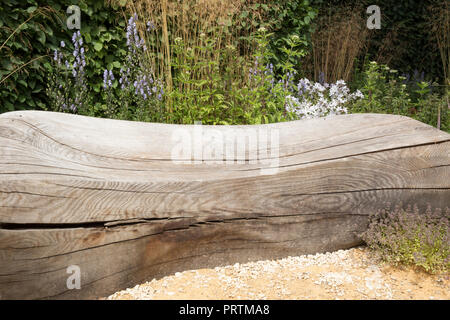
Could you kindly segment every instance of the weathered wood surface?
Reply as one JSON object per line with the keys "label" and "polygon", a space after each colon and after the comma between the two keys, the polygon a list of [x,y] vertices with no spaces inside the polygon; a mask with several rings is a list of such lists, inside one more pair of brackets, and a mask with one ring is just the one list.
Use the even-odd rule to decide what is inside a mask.
{"label": "weathered wood surface", "polygon": [[[215,266],[258,259],[268,259],[348,248],[360,244],[358,235],[366,228],[368,214],[390,202],[426,204],[443,207],[450,206],[450,135],[409,118],[389,115],[362,114],[250,127],[237,126],[233,129],[269,129],[279,134],[279,145],[271,143],[269,149],[259,146],[257,151],[261,161],[229,164],[225,162],[214,163],[206,155],[201,163],[179,163],[173,152],[175,147],[174,132],[181,129],[190,134],[200,127],[141,123],[101,119],[47,112],[28,111],[0,114],[0,299],[96,298],[156,277],[187,269]],[[68,290],[66,283],[67,268],[73,264],[81,269],[81,289]],[[213,129],[224,134],[232,128],[201,126],[203,130]],[[248,161],[254,154],[250,143],[244,156]],[[259,169],[278,168],[269,174]],[[202,147],[207,147],[212,141],[203,141]]]}

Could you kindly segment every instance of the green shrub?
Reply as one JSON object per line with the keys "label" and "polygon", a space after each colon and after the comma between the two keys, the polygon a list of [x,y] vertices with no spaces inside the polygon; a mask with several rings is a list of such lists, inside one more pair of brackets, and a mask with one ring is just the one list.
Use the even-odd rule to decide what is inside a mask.
{"label": "green shrub", "polygon": [[0,113],[15,110],[42,108],[45,106],[45,94],[46,68],[48,71],[49,48],[56,47],[61,39],[60,28],[56,27],[60,22],[56,14],[56,10],[51,6],[39,6],[37,1],[20,1],[11,0],[2,2],[0,10]]}
{"label": "green shrub", "polygon": [[[0,6],[0,113],[14,110],[33,109],[49,109],[46,88],[48,76],[53,73],[52,59],[54,50],[59,48],[62,40],[68,45],[60,50],[69,55],[74,49],[70,41],[73,31],[67,30],[66,23],[66,8],[73,4],[79,5],[81,12],[81,32],[85,41],[87,67],[85,71],[87,84],[92,90],[92,101],[101,101],[102,72],[104,68],[112,68],[119,70],[121,66],[119,63],[126,54],[125,41],[123,30],[126,24],[118,7],[110,7],[105,0],[82,0],[78,1],[66,0],[50,0],[46,1],[32,0],[21,1],[15,0],[4,0]],[[96,103],[94,115],[103,115],[105,111],[100,103]]]}
{"label": "green shrub", "polygon": [[[179,71],[186,68],[186,61],[180,59],[173,72],[178,79],[176,91],[166,93],[170,96],[158,114],[147,115],[128,94],[129,105],[116,110],[113,97],[125,96],[118,82],[118,73],[124,68],[127,54],[125,33],[126,21],[120,9],[128,5],[127,1],[84,0],[75,2],[71,0],[50,0],[45,2],[37,0],[5,0],[0,8],[0,41],[3,45],[0,51],[0,91],[1,97],[0,112],[27,109],[37,109],[67,111],[71,108],[56,105],[63,95],[70,101],[70,89],[73,84],[68,69],[64,71],[51,61],[55,48],[66,57],[71,65],[74,61],[71,55],[74,48],[70,40],[73,31],[66,28],[66,10],[69,5],[76,4],[81,8],[81,34],[84,40],[86,66],[84,70],[85,84],[91,105],[89,108],[77,108],[77,113],[103,117],[108,116],[134,120],[179,122],[186,123],[203,119],[208,123],[238,123],[271,122],[282,119],[281,106],[277,115],[272,115],[269,110],[274,108],[274,101],[262,101],[263,111],[253,107],[255,101],[261,98],[262,92],[247,86],[248,57],[255,46],[256,36],[252,31],[264,26],[275,32],[266,48],[276,71],[282,71],[284,62],[289,60],[294,69],[299,69],[298,59],[284,50],[293,36],[298,37],[297,46],[304,49],[307,45],[309,30],[316,12],[307,0],[272,2],[248,2],[243,5],[232,31],[237,43],[223,49],[218,60],[203,59],[196,65],[187,67],[193,70],[212,70],[208,77],[183,79]],[[117,76],[108,90],[102,90],[103,83],[102,78],[105,68]],[[195,49],[190,43],[183,50],[190,48],[195,52],[211,50],[211,41],[220,41],[224,39],[209,39]],[[162,117],[161,113],[173,108],[175,102],[179,103],[178,108]],[[65,92],[56,90],[60,84],[67,88]],[[60,42],[65,41],[66,46],[61,49]],[[46,84],[50,84],[50,88],[46,92]],[[241,50],[251,47],[250,51]],[[231,36],[225,32],[224,37]],[[185,52],[179,56],[185,57]]]}
{"label": "green shrub", "polygon": [[372,250],[373,250],[384,260],[395,265],[401,264],[419,267],[427,272],[433,273],[442,272],[448,272],[450,267],[450,211],[448,207],[444,212],[439,209],[432,210],[429,205],[425,212],[421,212],[416,205],[413,209],[409,205],[405,210],[400,203],[392,211],[390,206],[369,216],[369,225],[367,231],[362,234],[362,238]]}
{"label": "green shrub", "polygon": [[440,129],[448,132],[450,131],[449,114],[446,97],[439,93],[433,85],[424,81],[408,83],[405,77],[399,75],[397,70],[392,69],[385,65],[381,65],[373,61],[368,64],[365,71],[361,75],[359,79],[352,84],[364,94],[364,99],[359,100],[350,106],[350,113],[384,113],[408,116],[415,119],[436,127],[439,123]]}
{"label": "green shrub", "polygon": [[281,69],[286,62],[292,63],[293,67],[297,74],[302,74],[303,68],[299,63],[298,56],[291,55],[283,48],[289,48],[293,37],[298,37],[296,45],[298,51],[302,56],[306,55],[307,51],[311,46],[311,35],[315,27],[315,23],[318,13],[318,6],[311,1],[307,0],[283,0],[271,2],[266,11],[266,20],[262,26],[267,28],[273,35],[269,44],[269,49],[272,57],[270,62],[275,66],[275,73],[287,73]]}

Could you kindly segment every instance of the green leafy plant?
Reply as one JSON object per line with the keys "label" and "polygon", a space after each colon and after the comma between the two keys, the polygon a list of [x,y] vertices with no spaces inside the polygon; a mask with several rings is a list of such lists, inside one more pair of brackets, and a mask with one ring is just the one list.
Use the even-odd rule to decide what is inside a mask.
{"label": "green leafy plant", "polygon": [[244,59],[237,64],[230,63],[236,48],[232,46],[228,46],[220,51],[220,59],[201,59],[197,57],[214,57],[206,52],[217,50],[214,41],[205,37],[199,46],[187,47],[181,38],[176,39],[173,49],[174,54],[173,69],[175,74],[173,91],[170,93],[174,106],[173,114],[167,115],[176,123],[193,123],[198,120],[206,124],[257,124],[284,121],[292,118],[284,110],[286,96],[291,92],[295,70],[292,61],[301,56],[301,51],[297,49],[298,41],[295,37],[289,42],[290,48],[284,48],[289,58],[279,67],[284,72],[278,79],[274,72],[274,67],[270,62],[273,55],[269,49],[271,34],[264,28],[260,28],[255,38],[257,44],[253,58],[253,63],[249,66]]}
{"label": "green leafy plant", "polygon": [[430,205],[423,211],[419,210],[418,206],[403,208],[402,204],[398,204],[393,210],[389,204],[386,208],[370,215],[368,229],[361,236],[368,246],[384,260],[395,265],[401,264],[406,265],[415,266],[427,272],[433,273],[442,272],[448,272],[450,267],[450,211],[447,207],[444,213],[440,208],[433,211]]}
{"label": "green leafy plant", "polygon": [[154,66],[150,65],[148,60],[145,59],[145,55],[148,49],[144,41],[140,36],[137,27],[138,20],[137,15],[133,15],[128,21],[126,32],[126,38],[127,54],[123,62],[121,62],[122,67],[119,72],[119,79],[117,80],[112,69],[104,69],[103,74],[103,87],[106,97],[104,106],[107,116],[111,118],[123,119],[141,121],[161,122],[165,120],[164,96],[165,96],[163,84],[161,80],[156,78],[154,72]]}
{"label": "green leafy plant", "polygon": [[[226,113],[228,107],[225,102],[225,91],[223,77],[221,74],[221,69],[220,60],[211,59],[212,55],[208,54],[213,52],[215,48],[215,40],[203,36],[198,46],[188,47],[181,38],[177,38],[173,47],[174,54],[173,67],[175,74],[173,91],[170,93],[174,106],[174,114],[169,116],[173,117],[173,121],[184,123],[193,123],[196,121],[202,121],[207,124],[220,124],[228,121]],[[202,60],[197,57],[207,57]]]}
{"label": "green leafy plant", "polygon": [[[319,13],[318,6],[311,1],[307,0],[283,0],[281,1],[272,1],[265,12],[266,20],[261,26],[266,27],[273,35],[268,46],[271,53],[271,62],[275,67],[275,72],[278,73],[282,65],[288,62],[292,65],[297,74],[303,73],[303,69],[299,62],[298,56],[304,57],[311,46],[311,36],[315,27],[315,22]],[[295,45],[298,55],[294,55],[287,51],[291,46],[294,38]]]}
{"label": "green leafy plant", "polygon": [[55,46],[60,35],[54,32],[53,25],[58,22],[58,18],[55,14],[55,10],[50,5],[39,7],[37,1],[29,1],[25,2],[12,0],[2,2],[0,9],[0,112],[19,110],[29,108],[41,108],[45,106],[45,70],[49,70],[48,59],[49,47]]}
{"label": "green leafy plant", "polygon": [[442,95],[427,82],[421,81],[410,83],[407,82],[405,77],[399,75],[397,70],[392,69],[385,65],[381,65],[372,60],[367,66],[358,83],[353,84],[363,93],[365,98],[357,101],[350,106],[350,112],[355,113],[361,112],[366,113],[385,113],[403,115],[413,118],[446,131],[450,131],[448,108],[446,108],[446,97]]}

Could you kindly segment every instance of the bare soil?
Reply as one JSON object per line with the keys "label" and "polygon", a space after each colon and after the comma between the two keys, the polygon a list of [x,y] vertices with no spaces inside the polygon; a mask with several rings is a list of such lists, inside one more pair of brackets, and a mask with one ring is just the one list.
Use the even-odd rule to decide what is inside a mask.
{"label": "bare soil", "polygon": [[191,270],[168,276],[158,280],[154,279],[143,284],[116,293],[104,299],[116,300],[155,299],[183,299],[192,300],[203,299],[234,300],[247,299],[252,300],[275,299],[359,299],[433,299],[450,300],[450,287],[449,274],[432,275],[410,268],[393,267],[380,261],[364,246],[330,253],[285,258],[280,260],[272,260],[253,262],[209,269]]}

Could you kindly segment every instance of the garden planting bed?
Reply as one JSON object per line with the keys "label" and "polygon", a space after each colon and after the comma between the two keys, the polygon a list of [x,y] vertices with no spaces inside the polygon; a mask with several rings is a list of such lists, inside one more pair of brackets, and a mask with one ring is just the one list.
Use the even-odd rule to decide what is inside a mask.
{"label": "garden planting bed", "polygon": [[450,300],[450,283],[448,274],[439,274],[433,275],[407,267],[394,267],[382,262],[364,246],[345,250],[341,250],[331,253],[300,256],[276,260],[267,260],[206,269],[192,270],[176,273],[160,279],[155,279],[125,290],[120,291],[101,299],[116,300],[139,300],[178,299],[186,300],[207,299],[245,300],[262,299],[426,299]]}
{"label": "garden planting bed", "polygon": [[[96,299],[154,278],[191,270],[347,249],[363,244],[361,234],[368,228],[368,217],[389,202],[417,203],[422,208],[427,202],[438,208],[450,207],[449,156],[450,135],[407,117],[372,114],[358,114],[253,126],[191,126],[120,121],[49,112],[25,111],[0,114],[0,255],[0,294],[3,299]],[[217,159],[217,150],[225,146],[231,150],[245,149],[243,153],[231,152]],[[68,284],[68,280],[79,281],[79,290]],[[247,134],[248,143],[242,142],[241,132]],[[224,138],[218,145],[211,136]]]}

